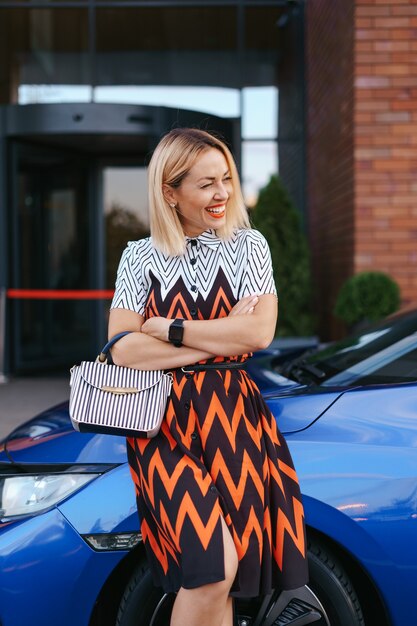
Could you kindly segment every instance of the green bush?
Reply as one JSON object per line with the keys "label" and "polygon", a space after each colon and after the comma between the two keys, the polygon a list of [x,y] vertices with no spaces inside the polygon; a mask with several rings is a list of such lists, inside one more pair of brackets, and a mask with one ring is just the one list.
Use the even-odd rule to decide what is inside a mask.
{"label": "green bush", "polygon": [[260,192],[258,200],[251,215],[254,226],[263,234],[269,243],[279,299],[279,318],[277,328],[277,336],[302,336],[314,334],[311,310],[311,283],[307,239],[302,229],[300,216],[278,176],[272,175],[268,184]]}
{"label": "green bush", "polygon": [[376,321],[392,313],[398,309],[400,304],[400,290],[398,285],[388,274],[378,271],[363,271],[349,278],[343,285],[338,294],[334,310],[335,315],[346,322],[348,326],[353,326],[359,322],[368,321]]}

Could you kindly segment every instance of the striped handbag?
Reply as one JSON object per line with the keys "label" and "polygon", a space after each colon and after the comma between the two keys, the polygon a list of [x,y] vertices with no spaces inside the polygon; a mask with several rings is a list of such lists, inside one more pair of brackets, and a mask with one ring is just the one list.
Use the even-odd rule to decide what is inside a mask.
{"label": "striped handbag", "polygon": [[123,332],[112,338],[105,346],[95,362],[84,361],[71,369],[69,411],[71,421],[74,428],[81,432],[91,432],[127,436],[152,438],[158,433],[163,419],[172,384],[172,374],[159,370],[143,371],[108,363],[108,354],[113,344],[129,332]]}

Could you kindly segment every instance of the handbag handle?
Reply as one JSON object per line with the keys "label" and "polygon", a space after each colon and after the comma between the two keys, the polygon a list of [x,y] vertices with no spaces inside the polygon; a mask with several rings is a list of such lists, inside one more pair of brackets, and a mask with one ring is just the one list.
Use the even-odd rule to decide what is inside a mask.
{"label": "handbag handle", "polygon": [[101,363],[105,363],[108,357],[108,354],[112,346],[120,339],[126,335],[127,335],[134,331],[123,331],[125,332],[118,333],[107,342],[100,353],[97,358],[97,361]]}

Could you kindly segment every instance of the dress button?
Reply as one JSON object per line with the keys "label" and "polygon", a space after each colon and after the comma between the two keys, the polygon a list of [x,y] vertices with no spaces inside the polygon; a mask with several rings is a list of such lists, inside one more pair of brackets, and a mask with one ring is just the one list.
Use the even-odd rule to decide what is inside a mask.
{"label": "dress button", "polygon": [[193,266],[196,262],[196,258],[194,258],[190,259],[191,266],[192,264]]}
{"label": "dress button", "polygon": [[195,308],[191,308],[190,311],[191,316],[193,316],[193,317],[197,315],[197,309]]}
{"label": "dress button", "polygon": [[217,493],[217,489],[213,484],[210,488],[210,491],[214,493]]}
{"label": "dress button", "polygon": [[191,239],[191,246],[195,247],[196,245],[197,247],[197,241],[195,239]]}
{"label": "dress button", "polygon": [[188,379],[192,378],[192,373],[189,372],[185,374],[185,378]]}
{"label": "dress button", "polygon": [[198,289],[196,285],[192,285],[191,287],[191,291],[196,292],[197,292]]}
{"label": "dress button", "polygon": [[190,403],[186,402],[185,404],[184,402],[184,408],[188,411],[190,408]]}
{"label": "dress button", "polygon": [[197,432],[193,432],[192,434],[191,432],[191,439],[195,440],[199,437],[198,436]]}

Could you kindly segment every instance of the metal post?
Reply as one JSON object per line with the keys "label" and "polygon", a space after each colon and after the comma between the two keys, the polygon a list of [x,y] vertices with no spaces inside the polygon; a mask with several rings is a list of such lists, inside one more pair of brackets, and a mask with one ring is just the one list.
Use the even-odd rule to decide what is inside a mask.
{"label": "metal post", "polygon": [[6,343],[6,290],[3,286],[0,290],[0,384],[7,383],[7,378],[5,374],[5,365]]}

